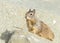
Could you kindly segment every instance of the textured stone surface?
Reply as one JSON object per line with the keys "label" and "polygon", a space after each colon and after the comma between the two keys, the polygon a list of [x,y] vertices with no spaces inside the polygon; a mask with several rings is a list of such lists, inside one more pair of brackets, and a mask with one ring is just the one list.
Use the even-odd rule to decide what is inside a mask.
{"label": "textured stone surface", "polygon": [[[18,28],[15,27],[23,28],[25,32],[27,29],[25,20],[24,16],[25,18],[25,14],[28,10],[28,9],[32,8],[30,9],[34,8],[33,9],[35,8],[36,10],[36,14],[39,18],[40,19],[46,23],[50,26],[55,35],[54,41],[50,42],[50,41],[43,38],[40,38],[30,33],[29,34],[28,36],[27,36],[31,43],[60,43],[60,18],[59,20],[60,16],[60,0],[37,0],[39,1],[35,0],[0,0],[0,37],[2,32],[3,33],[7,28],[7,30],[12,31]],[[0,41],[1,43],[5,43],[4,40],[0,39]],[[53,21],[56,21],[56,23],[53,23]],[[25,39],[24,38],[24,40],[25,40]]]}

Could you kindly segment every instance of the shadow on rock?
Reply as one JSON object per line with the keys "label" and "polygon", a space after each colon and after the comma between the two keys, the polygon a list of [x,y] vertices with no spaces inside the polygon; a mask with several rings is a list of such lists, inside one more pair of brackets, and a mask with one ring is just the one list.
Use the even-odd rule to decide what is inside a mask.
{"label": "shadow on rock", "polygon": [[14,32],[15,31],[11,32],[7,30],[1,34],[0,39],[5,40],[5,43],[8,43],[9,40],[14,33]]}

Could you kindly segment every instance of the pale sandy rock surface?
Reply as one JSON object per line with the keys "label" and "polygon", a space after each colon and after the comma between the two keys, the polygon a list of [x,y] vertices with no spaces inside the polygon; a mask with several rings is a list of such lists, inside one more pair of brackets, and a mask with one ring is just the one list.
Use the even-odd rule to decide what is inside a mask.
{"label": "pale sandy rock surface", "polygon": [[[28,9],[32,8],[30,9],[34,9],[35,7],[36,11],[36,15],[40,18],[39,19],[43,21],[50,26],[52,31],[54,32],[55,36],[54,40],[52,42],[48,40],[43,38],[39,38],[39,37],[32,34],[31,33],[27,34],[27,36],[31,43],[60,43],[60,0],[52,0],[54,1],[50,0],[52,1],[48,0],[37,0],[39,1],[35,0],[29,0],[31,1],[27,0],[26,1],[24,0],[0,0],[0,37],[2,32],[3,33],[6,29],[10,31],[12,31],[18,28],[15,27],[23,28],[24,31],[27,31],[27,28],[25,18],[25,14],[28,10]],[[3,39],[2,41],[0,38],[0,43],[5,43]]]}

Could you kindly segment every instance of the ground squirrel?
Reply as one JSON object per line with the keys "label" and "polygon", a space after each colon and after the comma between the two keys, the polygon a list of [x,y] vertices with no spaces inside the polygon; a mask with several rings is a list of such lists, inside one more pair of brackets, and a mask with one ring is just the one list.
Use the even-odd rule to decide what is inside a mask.
{"label": "ground squirrel", "polygon": [[28,12],[26,12],[25,17],[28,29],[28,31],[34,33],[39,36],[43,37],[52,41],[54,38],[54,34],[51,30],[49,26],[42,21],[38,19],[37,18],[35,12],[36,12],[35,9],[31,10],[30,8]]}

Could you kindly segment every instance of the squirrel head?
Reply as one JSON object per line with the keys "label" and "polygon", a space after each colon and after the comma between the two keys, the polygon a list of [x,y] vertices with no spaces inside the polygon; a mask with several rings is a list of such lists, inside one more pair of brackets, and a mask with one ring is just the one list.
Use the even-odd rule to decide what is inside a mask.
{"label": "squirrel head", "polygon": [[35,9],[31,10],[30,8],[29,11],[25,14],[25,18],[28,19],[33,19],[35,16]]}

